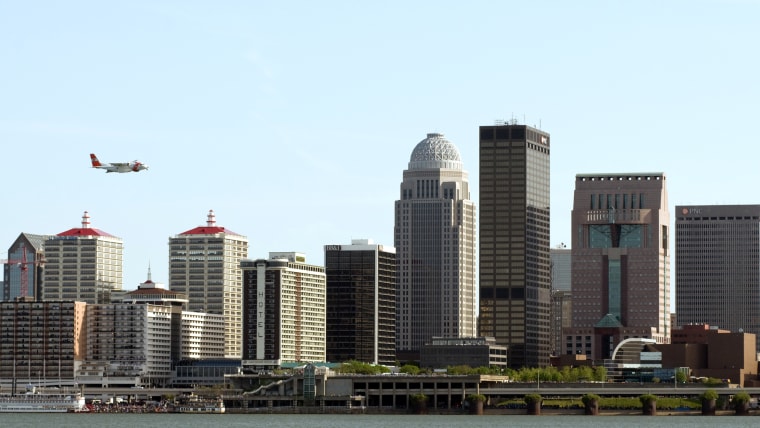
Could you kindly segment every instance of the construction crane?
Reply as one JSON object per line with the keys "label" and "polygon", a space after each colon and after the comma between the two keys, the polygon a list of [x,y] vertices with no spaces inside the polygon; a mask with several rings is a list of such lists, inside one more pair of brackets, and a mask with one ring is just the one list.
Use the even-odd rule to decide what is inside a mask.
{"label": "construction crane", "polygon": [[38,259],[31,261],[27,261],[27,254],[25,245],[21,244],[20,248],[22,253],[22,259],[18,260],[4,259],[0,261],[3,264],[11,266],[15,265],[18,266],[21,272],[21,279],[20,296],[25,298],[28,294],[28,273],[29,265],[40,266],[44,264],[44,259]]}

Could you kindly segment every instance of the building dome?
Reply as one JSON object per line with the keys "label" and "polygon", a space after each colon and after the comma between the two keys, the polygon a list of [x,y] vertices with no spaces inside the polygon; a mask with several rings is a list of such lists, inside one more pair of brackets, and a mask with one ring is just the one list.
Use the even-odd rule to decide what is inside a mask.
{"label": "building dome", "polygon": [[425,139],[418,143],[411,155],[408,169],[462,169],[462,164],[460,155],[458,150],[454,144],[444,138],[443,134],[437,133],[429,133]]}

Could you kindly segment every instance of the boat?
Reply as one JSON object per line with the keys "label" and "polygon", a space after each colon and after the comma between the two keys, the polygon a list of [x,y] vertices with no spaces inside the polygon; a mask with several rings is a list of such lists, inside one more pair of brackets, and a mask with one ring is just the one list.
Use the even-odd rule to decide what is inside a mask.
{"label": "boat", "polygon": [[210,400],[206,401],[195,401],[178,405],[168,411],[175,413],[184,413],[207,414],[220,414],[225,413],[225,407],[222,399],[215,401]]}
{"label": "boat", "polygon": [[87,410],[84,397],[78,392],[73,393],[57,391],[41,391],[32,385],[28,385],[24,394],[0,394],[0,413],[55,413],[78,412],[86,412]]}

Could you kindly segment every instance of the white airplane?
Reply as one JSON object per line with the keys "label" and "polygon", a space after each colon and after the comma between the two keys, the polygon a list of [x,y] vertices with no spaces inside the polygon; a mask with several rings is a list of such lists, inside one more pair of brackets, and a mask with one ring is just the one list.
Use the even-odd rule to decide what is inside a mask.
{"label": "white airplane", "polygon": [[146,165],[136,160],[132,162],[120,163],[101,163],[95,154],[91,153],[90,156],[93,168],[104,169],[108,173],[115,172],[122,173],[133,172],[137,172],[149,169],[148,165]]}

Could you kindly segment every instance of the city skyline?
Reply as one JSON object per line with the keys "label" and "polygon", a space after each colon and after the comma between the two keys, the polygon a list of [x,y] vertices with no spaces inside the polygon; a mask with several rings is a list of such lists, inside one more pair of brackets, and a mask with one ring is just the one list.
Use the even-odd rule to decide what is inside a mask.
{"label": "city skyline", "polygon": [[[135,289],[145,278],[149,264],[157,281],[169,283],[167,238],[203,222],[203,215],[213,208],[219,223],[249,237],[251,258],[265,257],[271,251],[300,251],[321,266],[324,244],[365,237],[389,246],[393,241],[393,203],[397,196],[398,174],[408,162],[408,148],[426,133],[441,132],[457,144],[471,177],[478,177],[477,127],[495,120],[513,120],[552,132],[551,245],[569,242],[574,174],[627,170],[667,172],[671,207],[678,205],[758,203],[743,187],[725,184],[758,182],[752,130],[760,88],[753,76],[759,60],[751,53],[760,33],[753,20],[760,10],[757,1],[673,1],[664,3],[611,4],[594,1],[534,4],[398,2],[368,5],[294,2],[287,6],[227,2],[224,6],[143,2],[97,5],[80,2],[36,4],[9,3],[0,19],[4,66],[0,71],[0,141],[5,142],[0,164],[6,207],[0,214],[0,259],[20,233],[55,234],[76,226],[83,211],[89,211],[95,226],[124,240],[124,289]],[[137,174],[105,174],[90,167],[89,152],[107,161],[141,160],[152,167]],[[732,142],[738,151],[712,149],[717,142]],[[479,183],[473,178],[471,199],[478,201]],[[289,227],[261,228],[278,222]]]}

